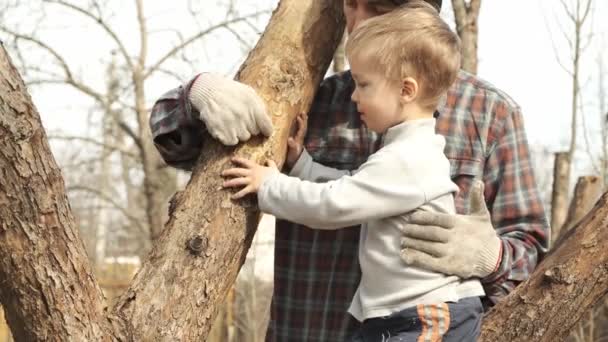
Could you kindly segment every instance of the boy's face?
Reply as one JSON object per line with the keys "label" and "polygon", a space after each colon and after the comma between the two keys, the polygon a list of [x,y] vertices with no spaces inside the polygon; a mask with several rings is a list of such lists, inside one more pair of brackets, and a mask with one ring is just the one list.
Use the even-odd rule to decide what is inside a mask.
{"label": "boy's face", "polygon": [[347,32],[350,34],[354,28],[365,20],[375,16],[380,15],[389,11],[389,8],[382,8],[378,6],[374,5],[370,5],[367,0],[344,0],[343,5],[343,10],[345,15]]}
{"label": "boy's face", "polygon": [[389,80],[383,73],[368,66],[370,64],[360,58],[355,57],[350,61],[351,71],[356,87],[351,97],[356,104],[362,120],[370,130],[379,133],[384,133],[387,129],[400,123],[403,119],[402,107],[400,102],[401,98],[401,88],[398,82]]}

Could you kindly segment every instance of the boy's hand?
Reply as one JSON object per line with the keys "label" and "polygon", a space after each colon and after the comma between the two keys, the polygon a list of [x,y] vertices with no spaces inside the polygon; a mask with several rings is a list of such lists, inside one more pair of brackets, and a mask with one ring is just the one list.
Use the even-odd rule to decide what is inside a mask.
{"label": "boy's hand", "polygon": [[288,169],[291,169],[295,164],[299,158],[302,152],[304,144],[304,139],[306,134],[307,128],[307,115],[303,113],[299,113],[296,119],[297,129],[294,135],[290,136],[287,141],[288,145],[288,149],[285,163]]}
{"label": "boy's hand", "polygon": [[274,161],[268,159],[267,168],[247,159],[238,157],[235,157],[231,159],[233,163],[242,166],[225,170],[220,174],[224,177],[234,177],[222,183],[224,188],[243,187],[242,189],[230,197],[233,199],[239,199],[250,193],[256,193],[266,178],[279,171],[277,166]]}

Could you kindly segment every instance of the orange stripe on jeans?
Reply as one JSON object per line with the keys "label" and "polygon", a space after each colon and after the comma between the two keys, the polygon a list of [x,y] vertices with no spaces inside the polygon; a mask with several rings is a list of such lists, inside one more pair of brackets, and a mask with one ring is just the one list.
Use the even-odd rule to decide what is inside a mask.
{"label": "orange stripe on jeans", "polygon": [[444,323],[444,328],[441,332],[442,337],[449,329],[450,327],[450,314],[449,307],[447,303],[442,303],[441,306],[444,313],[445,322]]}
{"label": "orange stripe on jeans", "polygon": [[417,342],[426,342],[425,340],[425,336],[427,333],[428,328],[427,325],[425,314],[425,309],[423,304],[418,304],[417,306],[417,310],[418,318],[420,319],[422,327],[422,331],[420,335],[417,340]]}
{"label": "orange stripe on jeans", "polygon": [[438,313],[438,309],[437,305],[429,305],[431,313],[432,327],[431,341],[436,342],[441,341],[441,338],[439,330],[439,318],[440,310]]}

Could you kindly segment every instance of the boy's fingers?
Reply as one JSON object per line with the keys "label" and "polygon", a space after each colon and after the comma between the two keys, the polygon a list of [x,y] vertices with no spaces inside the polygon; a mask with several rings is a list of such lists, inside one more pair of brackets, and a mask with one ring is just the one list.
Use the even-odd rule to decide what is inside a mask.
{"label": "boy's fingers", "polygon": [[247,177],[242,177],[238,178],[234,178],[223,182],[222,186],[225,188],[238,187],[249,185],[251,181],[251,179]]}
{"label": "boy's fingers", "polygon": [[267,166],[274,168],[278,168],[276,164],[273,160],[268,160],[267,162]]}
{"label": "boy's fingers", "polygon": [[226,170],[222,171],[221,175],[225,177],[231,176],[232,177],[241,177],[250,175],[251,171],[249,169],[239,168],[231,168]]}
{"label": "boy's fingers", "polygon": [[231,159],[233,163],[239,164],[244,166],[248,168],[251,168],[256,165],[255,164],[254,162],[248,159],[240,157],[234,157]]}
{"label": "boy's fingers", "polygon": [[297,119],[298,123],[297,140],[299,141],[303,141],[306,133],[307,127],[307,120],[305,114],[300,114]]}
{"label": "boy's fingers", "polygon": [[238,192],[231,197],[234,199],[239,199],[252,192],[253,192],[253,188],[249,186],[246,187]]}

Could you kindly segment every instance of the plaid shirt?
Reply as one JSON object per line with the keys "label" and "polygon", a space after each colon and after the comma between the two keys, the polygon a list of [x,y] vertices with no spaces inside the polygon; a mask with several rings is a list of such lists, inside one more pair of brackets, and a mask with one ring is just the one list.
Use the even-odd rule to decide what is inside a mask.
{"label": "plaid shirt", "polygon": [[[492,217],[493,224],[503,243],[503,255],[497,271],[482,280],[489,302],[495,302],[528,277],[547,250],[548,225],[533,174],[520,108],[510,98],[489,84],[461,71],[458,79],[438,108],[437,131],[446,137],[445,153],[451,163],[452,180],[461,188],[455,199],[457,212],[463,214],[469,213],[467,201],[472,180],[479,177],[485,182],[485,198]],[[336,230],[316,230],[280,220],[276,224],[274,290],[267,341],[342,341],[352,334],[357,323],[346,312],[359,282],[360,274],[358,255],[359,226]],[[306,147],[316,161],[331,167],[354,170],[380,147],[380,136],[366,130],[350,97],[355,87],[349,71],[324,80],[315,97],[309,116]],[[170,133],[181,128],[175,123],[183,120],[184,112],[163,110],[157,105],[151,116],[152,133],[158,143],[159,132]],[[160,153],[165,156],[170,148],[159,146]],[[184,167],[183,159],[178,165]]]}

